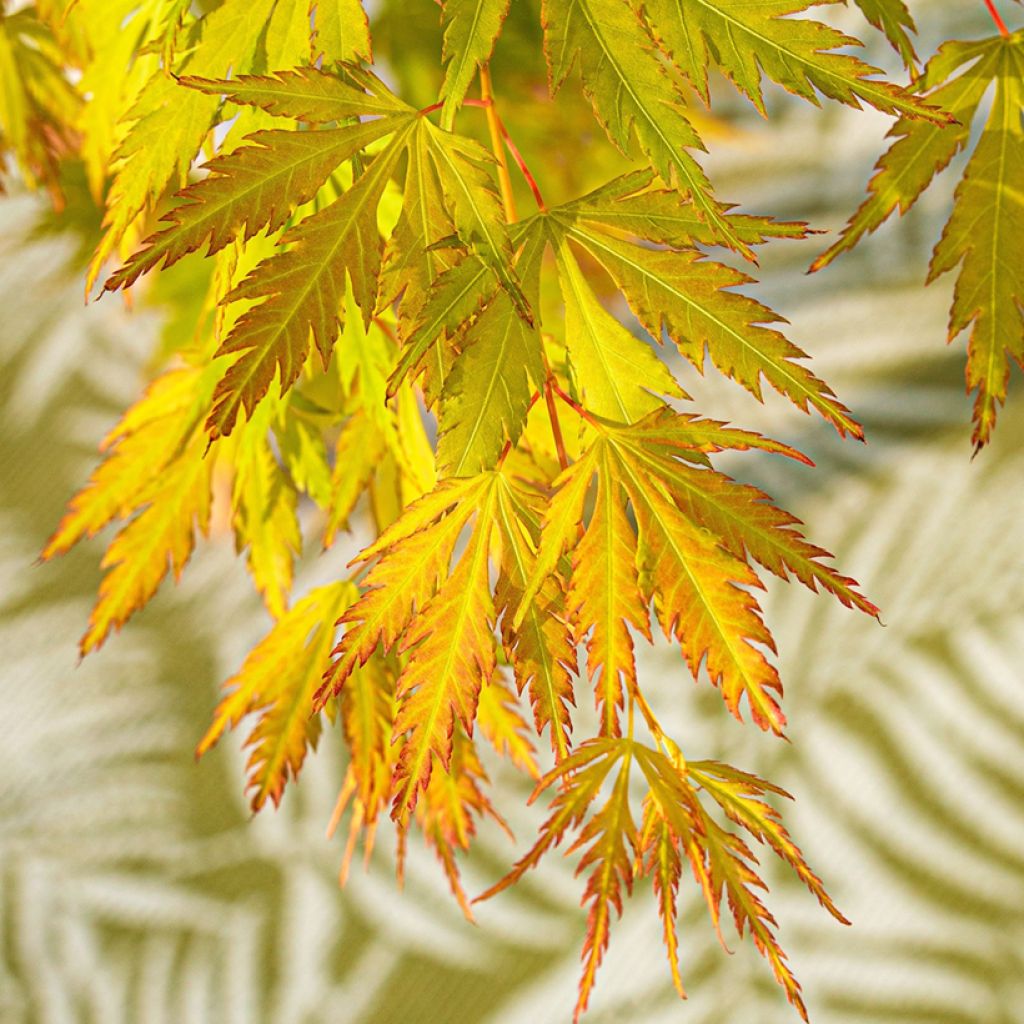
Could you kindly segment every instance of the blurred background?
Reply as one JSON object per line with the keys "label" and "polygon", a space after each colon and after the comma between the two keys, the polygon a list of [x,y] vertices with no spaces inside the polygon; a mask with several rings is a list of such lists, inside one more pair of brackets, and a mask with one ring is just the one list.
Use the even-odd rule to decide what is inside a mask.
{"label": "blurred background", "polygon": [[[388,837],[342,891],[336,882],[342,842],[324,835],[345,765],[329,734],[277,810],[249,817],[239,736],[230,736],[198,766],[191,756],[226,679],[270,622],[225,534],[202,544],[178,588],[169,586],[97,655],[78,666],[76,649],[99,578],[99,539],[53,565],[32,564],[70,494],[87,479],[100,439],[144,383],[165,322],[158,306],[129,312],[114,298],[82,305],[82,235],[48,215],[45,199],[13,190],[0,200],[0,652],[3,781],[0,785],[0,1023],[5,1024],[546,1024],[570,1019],[584,922],[572,862],[555,856],[466,924],[431,853],[413,846],[404,892],[395,888]],[[944,346],[950,283],[922,287],[928,255],[947,212],[956,166],[916,209],[817,277],[804,276],[823,239],[769,246],[756,293],[792,321],[790,335],[867,427],[868,446],[843,441],[772,394],[763,406],[723,379],[677,368],[701,411],[797,444],[818,462],[816,470],[762,456],[723,464],[795,512],[882,609],[885,627],[799,588],[770,583],[767,616],[778,642],[792,745],[733,722],[710,687],[694,687],[677,653],[655,648],[644,664],[644,684],[688,755],[722,759],[777,781],[797,797],[786,809],[790,829],[854,926],[836,925],[786,872],[766,863],[781,936],[817,1024],[1020,1024],[1024,1019],[1024,597],[1021,533],[1024,486],[1024,395],[1014,387],[992,446],[972,461],[962,345]],[[722,91],[724,123],[708,165],[720,193],[745,207],[835,230],[855,208],[890,122],[872,113],[794,103],[774,90],[773,121],[763,123]],[[650,893],[639,891],[618,923],[587,1021],[773,1024],[797,1019],[750,943],[731,940],[732,957],[720,948],[693,888],[683,895],[682,956],[688,1003],[673,994]],[[524,780],[497,762],[487,765],[518,845],[488,826],[464,870],[467,890],[481,892],[521,853],[544,812],[525,806]],[[924,56],[945,38],[979,38],[992,32],[982,4],[921,0],[913,5]],[[321,557],[309,544],[296,593],[341,571],[359,537]],[[863,24],[851,9],[832,18],[863,37]],[[880,45],[870,58],[893,67]]]}

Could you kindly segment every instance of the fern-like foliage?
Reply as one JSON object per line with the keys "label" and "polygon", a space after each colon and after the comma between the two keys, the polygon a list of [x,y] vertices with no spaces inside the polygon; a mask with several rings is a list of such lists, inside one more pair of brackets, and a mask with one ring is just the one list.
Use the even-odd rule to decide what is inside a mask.
{"label": "fern-like foliage", "polygon": [[[748,931],[798,1012],[805,1008],[762,895],[753,843],[766,843],[835,917],[843,920],[770,804],[779,788],[716,760],[686,761],[645,694],[634,647],[660,631],[680,652],[688,674],[717,688],[730,713],[780,737],[786,725],[774,640],[759,603],[763,569],[875,617],[879,611],[768,495],[721,472],[719,454],[762,453],[810,462],[791,446],[701,415],[691,407],[684,372],[712,367],[760,400],[766,387],[847,437],[863,438],[861,425],[783,332],[784,318],[749,293],[757,282],[732,264],[769,242],[807,237],[808,225],[738,212],[718,196],[700,160],[718,71],[763,115],[767,80],[816,105],[826,100],[899,118],[868,201],[830,256],[911,203],[970,138],[970,123],[993,82],[994,100],[933,263],[934,274],[961,267],[951,331],[972,328],[968,383],[979,388],[978,443],[988,439],[1010,357],[1021,360],[1020,36],[945,46],[909,88],[887,80],[853,52],[857,41],[807,14],[824,5],[806,0],[544,0],[538,26],[529,5],[499,0],[444,0],[425,78],[384,35],[390,85],[370,69],[373,27],[356,0],[225,0],[204,14],[177,0],[115,3],[108,14],[84,0],[44,7],[40,43],[6,56],[24,20],[0,19],[0,67],[57,53],[79,73],[80,96],[44,61],[21,93],[5,91],[4,137],[26,174],[53,185],[40,124],[74,122],[86,182],[106,206],[88,284],[117,257],[103,289],[161,297],[163,287],[188,294],[188,310],[167,331],[166,367],[108,437],[103,460],[43,551],[47,559],[119,520],[82,652],[95,649],[151,598],[168,572],[180,575],[200,534],[231,535],[274,624],[232,677],[199,753],[250,715],[248,782],[254,810],[280,801],[328,722],[339,730],[350,758],[333,825],[348,814],[347,860],[388,815],[397,833],[399,874],[411,829],[433,846],[460,907],[472,913],[458,870],[481,818],[504,822],[489,787],[481,739],[555,795],[537,843],[487,896],[512,883],[575,829],[589,915],[577,1016],[586,1008],[616,915],[635,884],[652,879],[674,980],[682,994],[675,920],[686,864],[718,929],[723,898],[741,936]],[[295,564],[310,537],[329,550],[351,523],[374,534],[346,570],[292,603]],[[916,72],[910,13],[900,0],[859,0],[858,6]],[[507,35],[535,39],[535,68],[501,67]],[[531,100],[527,119],[497,96],[490,65]],[[562,93],[573,73],[612,147],[595,142],[588,106]],[[550,102],[533,95],[546,76]]]}

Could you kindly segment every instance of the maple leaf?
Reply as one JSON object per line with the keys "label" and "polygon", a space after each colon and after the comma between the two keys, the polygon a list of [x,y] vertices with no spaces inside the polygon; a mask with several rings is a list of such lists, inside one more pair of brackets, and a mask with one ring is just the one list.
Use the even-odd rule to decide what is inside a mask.
{"label": "maple leaf", "polygon": [[634,134],[640,148],[664,182],[677,187],[690,196],[704,218],[716,231],[718,238],[749,254],[749,249],[732,231],[713,195],[709,179],[687,149],[705,147],[684,112],[684,99],[659,59],[655,43],[640,15],[624,0],[570,0],[564,4],[545,0],[542,16],[545,28],[545,46],[551,91],[556,93],[577,61],[585,91],[611,140],[626,153]]}
{"label": "maple leaf", "polygon": [[[752,281],[746,274],[706,259],[701,250],[691,247],[652,249],[604,228],[599,217],[584,206],[552,211],[549,223],[555,238],[576,242],[598,261],[621,289],[640,322],[653,338],[660,340],[664,330],[696,368],[702,369],[706,350],[715,366],[760,399],[762,377],[803,411],[813,408],[843,434],[863,437],[863,431],[828,386],[797,361],[807,355],[777,331],[764,325],[781,322],[782,318],[756,300],[728,290]],[[674,228],[662,222],[655,237],[663,244],[673,234],[677,246],[687,218]],[[663,196],[637,204],[654,207],[663,219],[672,213]],[[759,222],[739,222],[751,240],[763,234]],[[641,229],[654,213],[648,208],[632,226]]]}
{"label": "maple leaf", "polygon": [[213,437],[230,433],[242,408],[249,414],[266,393],[276,374],[283,392],[295,381],[306,358],[311,333],[325,367],[340,329],[339,313],[347,282],[351,284],[357,305],[368,321],[375,307],[382,246],[376,219],[377,205],[396,167],[404,141],[413,126],[411,119],[340,198],[287,232],[281,243],[292,247],[265,260],[222,301],[262,300],[242,315],[218,351],[220,355],[240,354],[218,385],[207,426]]}
{"label": "maple leaf", "polygon": [[[218,105],[218,98],[197,91],[183,90],[174,77],[155,68],[128,110],[121,115],[127,129],[113,157],[114,179],[109,191],[103,223],[104,233],[95,253],[86,281],[90,289],[107,258],[113,253],[139,215],[162,194],[168,183],[181,185],[212,124]],[[232,68],[237,72],[249,71],[257,54],[262,34],[275,8],[274,0],[230,0],[189,26],[184,33],[187,43],[178,68],[188,74],[219,78]]]}
{"label": "maple leaf", "polygon": [[513,272],[511,243],[486,164],[489,157],[470,140],[438,130],[393,96],[373,75],[346,65],[343,70],[364,92],[335,77],[311,69],[269,76],[245,76],[232,83],[185,78],[185,84],[279,114],[312,121],[331,121],[353,116],[380,115],[375,121],[306,133],[267,131],[249,137],[250,144],[213,163],[210,175],[181,194],[185,202],[166,215],[172,226],[152,238],[107,285],[110,289],[125,286],[162,261],[166,265],[206,243],[209,253],[220,249],[240,232],[247,239],[264,228],[279,228],[292,208],[313,198],[334,169],[377,140],[390,135],[391,140],[340,198],[286,232],[280,244],[290,247],[260,264],[221,301],[263,300],[240,316],[218,351],[219,356],[240,353],[217,388],[207,425],[213,437],[230,433],[242,408],[250,415],[276,375],[284,392],[295,381],[307,354],[310,332],[326,366],[340,325],[339,310],[348,284],[365,323],[375,310],[384,248],[377,228],[377,207],[407,145],[431,162],[456,231],[507,292],[519,315],[529,323],[533,317]]}
{"label": "maple leaf", "polygon": [[[500,584],[492,588],[489,568],[492,549],[499,544],[506,555],[501,564],[509,566],[508,552],[515,550],[513,587],[528,573],[534,557],[529,507],[516,496],[514,485],[497,470],[471,476],[447,478],[412,506],[358,557],[360,562],[376,561],[364,581],[363,597],[341,618],[346,629],[316,701],[321,707],[331,693],[342,693],[348,677],[376,651],[408,653],[397,681],[395,736],[401,743],[393,779],[393,818],[405,826],[422,790],[429,784],[436,762],[449,773],[453,736],[459,727],[472,737],[480,690],[491,681],[496,665],[494,629],[498,609],[506,610],[509,591]],[[557,692],[564,692],[563,684],[550,678],[556,672],[539,673],[529,653],[512,655],[521,688],[553,682]],[[563,717],[552,694],[545,720],[554,724]],[[450,569],[457,542],[469,526],[469,538]]]}
{"label": "maple leaf", "polygon": [[83,655],[101,646],[111,629],[118,629],[152,597],[170,568],[178,578],[192,553],[195,527],[205,533],[210,509],[210,482],[216,459],[202,460],[201,434],[196,430],[213,381],[209,370],[185,368],[169,371],[154,382],[105,439],[101,447],[110,451],[83,489],[70,501],[68,510],[40,555],[45,560],[65,552],[84,537],[91,537],[115,519],[129,520],[107,549],[101,564],[107,571],[80,647]]}
{"label": "maple leaf", "polygon": [[927,65],[918,85],[931,101],[940,104],[958,120],[956,126],[940,130],[933,125],[901,119],[891,130],[896,141],[881,158],[869,186],[869,196],[845,228],[838,241],[811,266],[817,271],[878,227],[898,208],[904,214],[959,151],[970,144],[972,124],[984,96],[995,82],[995,96],[985,124],[956,192],[952,214],[934,251],[928,281],[959,268],[949,326],[948,341],[970,330],[966,379],[968,392],[976,391],[973,440],[976,450],[990,441],[1000,405],[1005,401],[1011,358],[1024,368],[1024,274],[1019,241],[1024,223],[1024,203],[1019,182],[1024,161],[1024,134],[1019,113],[1024,99],[1024,37],[1019,33],[971,43],[947,42]]}
{"label": "maple leaf", "polygon": [[[816,0],[769,0],[752,5],[748,0],[646,0],[644,9],[662,45],[702,95],[708,101],[708,63],[712,59],[764,115],[761,72],[793,93],[817,104],[816,90],[826,97],[855,107],[864,102],[886,113],[930,119],[938,123],[948,123],[948,117],[909,92],[889,82],[873,80],[880,72],[853,55],[828,52],[860,43],[822,23],[788,17],[816,5]],[[893,17],[888,3],[885,14]]]}
{"label": "maple leaf", "polygon": [[[683,461],[693,453],[729,447],[741,449],[760,443],[756,436],[711,424],[706,426],[666,409],[657,410],[634,426],[622,427],[591,420],[596,436],[586,453],[560,476],[547,513],[536,566],[514,621],[520,622],[531,600],[567,550],[574,549],[570,589],[574,635],[578,642],[592,629],[588,662],[592,676],[601,668],[603,729],[616,735],[621,683],[635,685],[635,662],[628,628],[647,634],[647,601],[653,597],[655,613],[667,636],[677,639],[695,676],[703,662],[713,683],[720,686],[728,708],[739,717],[739,700],[746,694],[755,723],[780,734],[785,720],[772,692],[781,693],[779,677],[759,648],[775,649],[749,588],[762,586],[745,559],[749,553],[783,576],[789,570],[814,590],[819,583],[844,602],[874,615],[878,610],[857,593],[851,582],[818,561],[826,553],[802,540],[793,518],[769,505],[760,491],[739,492],[723,500],[736,484],[707,467],[687,466]],[[576,537],[584,519],[585,501],[594,476],[598,482],[597,502],[580,540]],[[732,518],[728,509],[743,508],[740,517]],[[636,527],[626,518],[627,499]]]}
{"label": "maple leaf", "polygon": [[[530,802],[555,783],[560,782],[536,841],[503,878],[476,899],[488,899],[512,885],[562,841],[570,830],[579,829],[579,835],[567,852],[583,851],[576,874],[590,870],[583,898],[590,906],[575,1020],[585,1011],[600,963],[608,945],[613,911],[621,915],[623,891],[631,892],[637,878],[648,875],[653,881],[675,988],[685,997],[677,960],[678,942],[676,935],[677,901],[684,857],[689,862],[720,937],[720,906],[725,895],[740,938],[748,930],[793,1004],[806,1021],[800,987],[774,934],[775,921],[755,891],[766,887],[753,868],[757,860],[741,836],[723,829],[703,805],[699,793],[704,792],[738,826],[789,864],[825,909],[841,922],[847,923],[787,832],[777,811],[764,799],[766,792],[787,797],[784,791],[754,776],[718,762],[686,762],[672,741],[663,740],[664,751],[652,749],[629,738],[605,737],[589,740],[540,778]],[[633,817],[630,798],[630,773],[636,763],[647,787],[640,826]],[[591,809],[605,792],[609,795],[597,810]]]}
{"label": "maple leaf", "polygon": [[905,3],[901,0],[855,0],[856,4],[869,22],[883,32],[892,46],[900,55],[906,67],[912,68],[916,65],[917,57],[909,33],[917,32],[915,23]]}
{"label": "maple leaf", "polygon": [[280,228],[294,209],[312,199],[334,170],[367,146],[396,130],[401,116],[393,116],[317,133],[269,130],[248,135],[245,146],[206,165],[210,175],[178,193],[183,203],[169,211],[163,218],[170,226],[152,237],[104,285],[106,291],[130,286],[142,274],[160,265],[168,266],[206,243],[208,256],[235,240],[240,230],[243,241],[265,229],[272,232]]}
{"label": "maple leaf", "polygon": [[267,635],[248,654],[240,670],[223,684],[226,694],[215,711],[211,725],[195,749],[198,758],[208,751],[229,728],[233,729],[249,714],[259,715],[244,744],[250,751],[247,767],[252,811],[259,811],[268,800],[279,806],[287,780],[297,778],[309,748],[315,748],[321,729],[320,717],[309,715],[309,705],[328,663],[334,639],[333,623],[358,595],[357,589],[346,580],[316,588],[279,619]]}
{"label": "maple leaf", "polygon": [[449,129],[478,69],[488,62],[510,5],[510,0],[444,0],[442,7],[442,22],[444,26],[443,55],[445,74],[439,96],[444,105],[442,109],[442,123]]}
{"label": "maple leaf", "polygon": [[[490,275],[484,263],[473,254],[469,254],[432,279],[429,290],[419,304],[412,329],[406,332],[402,353],[389,380],[388,395],[393,395],[404,381],[415,378],[418,370],[427,368],[424,357],[431,352],[431,361],[446,333],[454,333],[470,321],[491,297],[489,282]],[[436,372],[442,386],[450,370],[451,356]]]}
{"label": "maple leaf", "polygon": [[666,754],[637,744],[634,755],[650,788],[643,825],[648,873],[652,873],[661,898],[659,909],[666,924],[676,916],[675,895],[681,871],[680,853],[685,853],[706,900],[711,919],[720,937],[720,908],[724,894],[740,938],[748,929],[758,950],[767,959],[791,1003],[806,1021],[807,1015],[799,984],[774,933],[776,922],[756,891],[767,888],[754,869],[757,859],[741,836],[723,829],[702,805],[697,792],[703,791],[724,810],[728,817],[756,840],[767,844],[779,857],[787,862],[828,912],[840,922],[848,924],[809,867],[782,824],[778,812],[763,799],[766,792],[788,797],[784,791],[750,774],[716,762],[686,762],[670,743]]}
{"label": "maple leaf", "polygon": [[[634,878],[633,855],[637,848],[638,836],[629,806],[629,779],[632,756],[632,742],[595,738],[588,741],[539,780],[530,801],[557,779],[566,782],[551,801],[551,814],[542,826],[539,837],[532,847],[501,880],[476,899],[483,900],[492,897],[516,881],[546,853],[561,842],[567,831],[586,823],[568,853],[588,846],[580,859],[577,875],[591,868],[583,899],[590,904],[582,958],[584,962],[574,1020],[578,1021],[588,1004],[597,971],[608,945],[613,910],[621,916],[623,889],[631,893]],[[589,809],[617,764],[618,770],[610,795],[600,810],[588,816]]]}

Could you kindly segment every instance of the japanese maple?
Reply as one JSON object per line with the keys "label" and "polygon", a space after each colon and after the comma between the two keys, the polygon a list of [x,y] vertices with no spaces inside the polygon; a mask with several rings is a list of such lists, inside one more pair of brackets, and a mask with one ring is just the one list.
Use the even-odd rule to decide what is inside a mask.
{"label": "japanese maple", "polygon": [[[882,31],[909,74],[909,84],[893,83],[855,54],[860,42],[806,14],[825,0],[443,0],[433,64],[414,75],[396,22],[416,4],[384,4],[373,30],[358,0],[45,0],[0,20],[3,145],[27,181],[61,196],[61,162],[79,158],[104,218],[86,287],[146,292],[146,276],[189,259],[194,312],[153,381],[104,440],[104,457],[45,547],[46,559],[120,521],[81,650],[89,654],[150,600],[169,571],[178,577],[221,504],[274,624],[230,680],[199,753],[250,716],[248,782],[253,810],[279,801],[326,727],[340,730],[350,756],[336,816],[349,815],[348,857],[385,814],[395,821],[401,858],[410,828],[433,844],[461,907],[472,916],[457,867],[482,815],[502,819],[479,752],[482,737],[550,794],[550,815],[530,849],[482,898],[504,890],[573,832],[589,919],[576,1015],[584,1011],[625,894],[650,878],[677,990],[677,898],[689,872],[720,930],[723,901],[741,936],[748,931],[801,1016],[805,1007],[764,899],[754,850],[764,845],[785,861],[829,913],[844,919],[790,837],[772,801],[786,793],[740,768],[684,755],[645,695],[635,647],[662,632],[694,676],[717,688],[729,712],[778,737],[786,727],[774,642],[757,600],[765,570],[874,616],[878,610],[767,494],[716,469],[722,451],[809,461],[793,448],[694,411],[669,345],[702,372],[706,363],[760,399],[765,384],[845,437],[863,438],[862,427],[781,330],[785,320],[749,293],[757,247],[808,235],[808,225],[738,212],[718,194],[700,159],[716,72],[765,115],[765,78],[807,101],[871,107],[896,119],[865,203],[814,266],[817,270],[917,199],[960,150],[972,148],[930,275],[958,271],[949,337],[969,330],[967,384],[976,393],[974,444],[989,442],[1013,358],[1024,365],[1024,32],[1011,32],[991,0],[992,38],[945,44],[921,70],[903,0],[855,0],[866,23]],[[293,595],[294,563],[310,533],[328,549],[357,516],[375,533],[342,579]],[[573,77],[605,134],[592,165],[609,173],[582,186],[549,144],[582,124]],[[506,68],[514,102],[501,96],[503,43],[538,52],[541,36],[550,98],[532,93],[536,69]],[[513,103],[537,108],[527,142],[502,121]],[[575,731],[577,702],[595,700],[596,735]]]}

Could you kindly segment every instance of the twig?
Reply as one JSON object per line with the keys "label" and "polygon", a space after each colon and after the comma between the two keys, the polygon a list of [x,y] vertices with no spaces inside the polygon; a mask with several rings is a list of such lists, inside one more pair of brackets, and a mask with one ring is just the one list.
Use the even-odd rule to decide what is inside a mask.
{"label": "twig", "polygon": [[984,0],[986,6],[1002,37],[1009,38],[1011,33],[995,5],[994,0]]}

